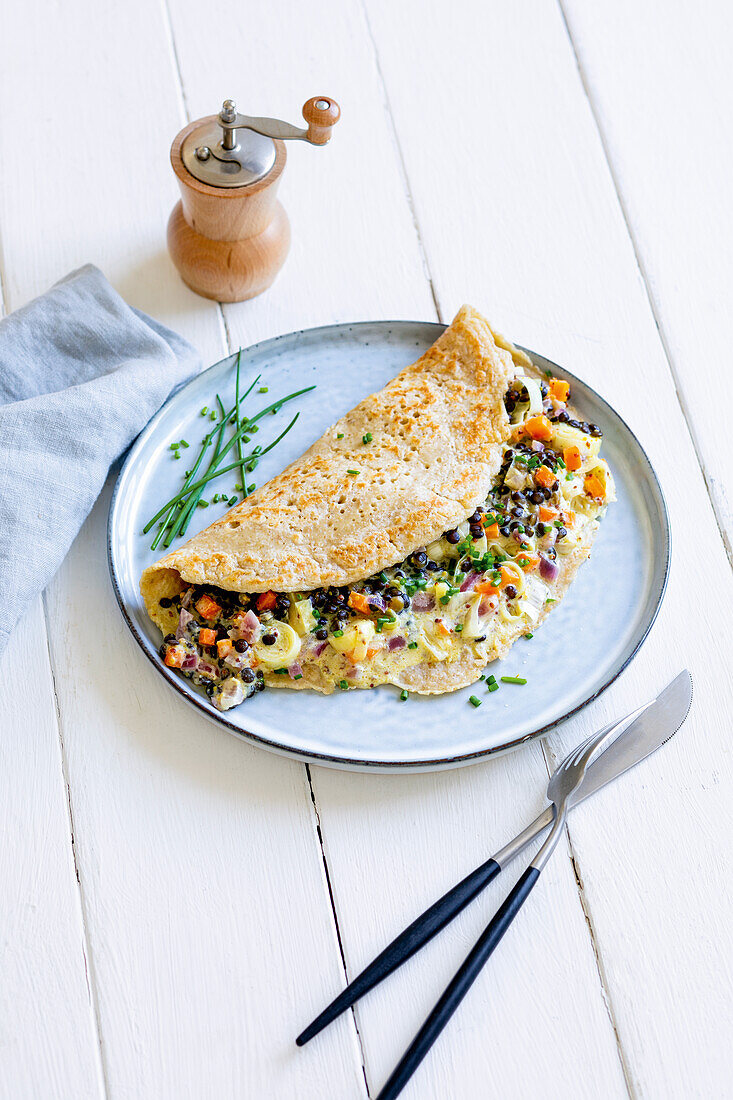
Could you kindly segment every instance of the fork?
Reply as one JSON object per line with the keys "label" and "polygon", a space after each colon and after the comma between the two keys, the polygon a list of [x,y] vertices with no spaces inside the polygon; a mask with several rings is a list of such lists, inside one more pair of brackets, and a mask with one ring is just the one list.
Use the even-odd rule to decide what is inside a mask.
{"label": "fork", "polygon": [[557,844],[566,820],[571,796],[581,782],[593,755],[617,732],[614,726],[594,734],[570,753],[552,775],[547,788],[547,798],[555,808],[555,818],[550,832],[531,863],[500,907],[457,972],[375,1100],[395,1100],[422,1061],[466,994],[528,897]]}

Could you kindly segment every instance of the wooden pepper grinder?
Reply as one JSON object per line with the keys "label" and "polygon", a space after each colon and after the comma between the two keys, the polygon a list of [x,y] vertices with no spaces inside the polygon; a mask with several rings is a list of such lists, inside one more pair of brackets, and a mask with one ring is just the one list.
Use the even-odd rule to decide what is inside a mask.
{"label": "wooden pepper grinder", "polygon": [[234,101],[225,100],[220,113],[194,121],[179,132],[171,146],[171,162],[183,196],[170,215],[167,233],[168,247],[174,263],[185,283],[200,295],[226,303],[253,298],[269,287],[286,259],[290,242],[289,217],[275,196],[286,161],[285,140],[304,140],[316,145],[326,145],[341,111],[332,98],[322,96],[309,99],[302,111],[308,129],[302,129],[276,119],[238,115]]}

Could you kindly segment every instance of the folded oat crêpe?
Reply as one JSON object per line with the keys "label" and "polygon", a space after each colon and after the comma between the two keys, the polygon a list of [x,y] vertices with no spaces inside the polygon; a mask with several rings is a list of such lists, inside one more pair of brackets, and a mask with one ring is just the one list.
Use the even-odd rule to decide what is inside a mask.
{"label": "folded oat cr\u00eape", "polygon": [[615,498],[610,470],[599,456],[602,430],[577,418],[568,403],[569,383],[538,374],[528,357],[495,333],[477,311],[465,305],[432,348],[339,420],[295,462],[205,530],[143,572],[141,590],[148,612],[165,636],[160,652],[166,663],[205,688],[217,708],[229,709],[264,687],[312,688],[324,693],[389,683],[424,695],[452,691],[476,681],[488,662],[505,654],[519,636],[533,630],[562,597],[589,551],[607,502]]}

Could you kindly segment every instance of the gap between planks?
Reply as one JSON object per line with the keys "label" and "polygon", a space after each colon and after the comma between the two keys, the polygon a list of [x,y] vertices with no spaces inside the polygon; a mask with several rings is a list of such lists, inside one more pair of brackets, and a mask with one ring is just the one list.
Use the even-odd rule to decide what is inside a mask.
{"label": "gap between planks", "polygon": [[75,839],[74,816],[65,742],[63,732],[50,627],[46,591],[42,595],[43,620],[46,637],[46,645],[53,693],[54,711],[56,718],[63,784],[65,788],[69,838],[78,893],[82,923],[82,948],[87,986],[94,1024],[94,1031],[97,1047],[99,1076],[102,1087],[102,1094],[105,1099],[109,1096],[109,1085],[108,1072],[103,1041],[97,987],[97,981],[91,944],[88,933],[88,914],[85,894],[77,855]]}
{"label": "gap between planks", "polygon": [[600,118],[571,29],[569,20],[562,0],[557,0],[558,8],[573,54],[580,81],[599,139],[606,164],[626,230],[631,244],[637,268],[668,366],[679,405],[689,433],[711,507],[729,562],[733,568],[733,545],[729,542],[723,518],[720,514],[706,471],[692,418],[690,417],[679,378],[679,372],[664,329],[660,314],[651,286],[636,235],[633,228]]}

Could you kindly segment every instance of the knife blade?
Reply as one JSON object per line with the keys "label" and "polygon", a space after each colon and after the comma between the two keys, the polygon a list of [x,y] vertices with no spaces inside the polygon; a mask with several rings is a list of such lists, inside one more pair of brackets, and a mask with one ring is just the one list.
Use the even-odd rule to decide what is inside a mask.
{"label": "knife blade", "polygon": [[[674,736],[686,719],[692,703],[692,677],[686,668],[655,699],[619,721],[619,734],[611,743],[589,766],[583,780],[570,799],[571,808],[589,797],[648,757]],[[554,820],[554,807],[549,806],[526,828],[492,857],[502,867],[517,855]]]}

